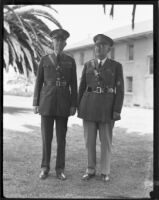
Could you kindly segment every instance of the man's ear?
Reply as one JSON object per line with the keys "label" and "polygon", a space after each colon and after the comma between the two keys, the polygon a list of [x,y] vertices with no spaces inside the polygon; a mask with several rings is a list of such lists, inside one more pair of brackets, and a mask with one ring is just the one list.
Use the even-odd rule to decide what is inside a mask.
{"label": "man's ear", "polygon": [[112,48],[112,46],[109,46],[108,48],[108,52],[110,52]]}
{"label": "man's ear", "polygon": [[67,45],[67,42],[65,40],[64,47]]}

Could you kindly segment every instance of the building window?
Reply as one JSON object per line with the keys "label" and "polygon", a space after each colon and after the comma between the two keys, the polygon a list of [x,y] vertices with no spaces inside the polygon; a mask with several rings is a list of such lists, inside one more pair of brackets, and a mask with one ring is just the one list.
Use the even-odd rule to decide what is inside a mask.
{"label": "building window", "polygon": [[128,47],[128,60],[131,60],[129,61],[134,60],[134,45],[133,44],[129,44]]}
{"label": "building window", "polygon": [[111,59],[115,59],[115,50],[116,49],[112,48],[111,49],[110,55]]}
{"label": "building window", "polygon": [[84,63],[84,52],[80,52],[80,65],[83,65]]}
{"label": "building window", "polygon": [[126,92],[133,92],[133,77],[131,76],[127,77],[126,78]]}
{"label": "building window", "polygon": [[148,72],[149,74],[153,74],[153,57],[151,55],[149,58],[148,68]]}

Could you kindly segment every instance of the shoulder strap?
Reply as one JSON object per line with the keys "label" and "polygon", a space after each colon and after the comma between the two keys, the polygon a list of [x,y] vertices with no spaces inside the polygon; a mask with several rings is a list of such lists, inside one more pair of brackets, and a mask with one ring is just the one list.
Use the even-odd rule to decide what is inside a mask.
{"label": "shoulder strap", "polygon": [[105,85],[105,81],[100,74],[99,70],[96,66],[96,63],[94,63],[93,68],[94,74],[99,80],[101,82]]}
{"label": "shoulder strap", "polygon": [[50,53],[49,58],[54,65],[56,66],[56,64],[54,60],[51,55]]}

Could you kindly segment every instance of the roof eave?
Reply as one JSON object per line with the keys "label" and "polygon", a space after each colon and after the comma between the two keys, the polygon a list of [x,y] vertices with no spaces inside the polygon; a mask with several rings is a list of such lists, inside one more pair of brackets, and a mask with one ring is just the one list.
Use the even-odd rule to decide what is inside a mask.
{"label": "roof eave", "polygon": [[[135,39],[143,37],[150,35],[154,34],[153,33],[153,31],[146,31],[148,32],[140,33],[132,34],[130,35],[117,38],[113,39],[114,41],[114,43],[119,42],[125,40],[131,39]],[[65,50],[65,52],[69,52],[73,50],[76,51],[74,50],[79,50],[84,49],[90,47],[91,47],[95,44],[93,43],[91,44],[83,45],[70,48]]]}

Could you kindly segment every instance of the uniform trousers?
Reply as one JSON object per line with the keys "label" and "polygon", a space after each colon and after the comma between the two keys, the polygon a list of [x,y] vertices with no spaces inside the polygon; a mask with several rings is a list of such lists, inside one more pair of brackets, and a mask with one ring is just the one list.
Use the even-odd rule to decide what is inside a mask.
{"label": "uniform trousers", "polygon": [[112,130],[114,125],[114,121],[110,122],[112,123],[95,122],[84,120],[83,121],[84,133],[85,143],[87,154],[87,159],[88,157],[87,163],[88,161],[87,166],[86,173],[88,173],[92,174],[96,172],[96,144],[97,132],[99,129],[99,137],[101,145],[101,151],[100,166],[101,174],[109,175],[110,173],[111,152],[112,142]]}
{"label": "uniform trousers", "polygon": [[46,168],[49,172],[50,168],[50,164],[51,150],[52,141],[53,137],[53,133],[54,121],[56,122],[56,132],[57,148],[56,163],[55,168],[56,172],[63,172],[65,167],[65,149],[66,141],[67,123],[68,119],[67,117],[63,117],[55,116],[57,117],[47,116],[41,116],[41,124],[42,142],[42,157],[41,168]]}

